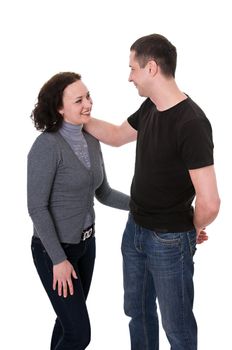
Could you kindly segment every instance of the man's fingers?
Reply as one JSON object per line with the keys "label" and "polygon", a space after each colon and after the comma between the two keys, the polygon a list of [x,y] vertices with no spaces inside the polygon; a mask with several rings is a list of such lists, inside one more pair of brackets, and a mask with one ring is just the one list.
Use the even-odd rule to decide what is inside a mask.
{"label": "man's fingers", "polygon": [[208,236],[207,235],[205,232],[203,232],[199,234],[197,238],[197,243],[199,244],[203,243],[203,242],[208,240]]}
{"label": "man's fingers", "polygon": [[202,244],[204,242],[208,240],[208,236],[205,230],[205,228],[202,228],[199,232],[198,230],[197,237],[197,244]]}

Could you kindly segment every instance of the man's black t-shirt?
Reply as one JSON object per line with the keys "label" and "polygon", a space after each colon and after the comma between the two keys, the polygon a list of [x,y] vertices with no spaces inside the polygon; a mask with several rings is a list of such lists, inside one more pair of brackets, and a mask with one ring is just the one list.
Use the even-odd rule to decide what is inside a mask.
{"label": "man's black t-shirt", "polygon": [[189,97],[170,109],[160,112],[150,99],[146,99],[137,112],[136,112],[128,118],[129,124],[138,131],[136,151],[136,156],[135,171],[131,187],[131,198],[130,209],[136,223],[145,228],[159,232],[181,232],[189,230],[193,228],[193,213],[192,202],[195,195],[195,191],[188,170],[213,165],[213,150],[212,131],[211,126],[203,111]]}

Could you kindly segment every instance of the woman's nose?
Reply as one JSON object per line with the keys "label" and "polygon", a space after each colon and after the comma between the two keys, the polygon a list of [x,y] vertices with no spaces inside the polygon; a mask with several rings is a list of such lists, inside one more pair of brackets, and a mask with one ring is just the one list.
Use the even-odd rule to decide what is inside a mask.
{"label": "woman's nose", "polygon": [[91,107],[92,103],[92,100],[90,98],[86,98],[83,100],[83,104],[85,108],[87,108]]}

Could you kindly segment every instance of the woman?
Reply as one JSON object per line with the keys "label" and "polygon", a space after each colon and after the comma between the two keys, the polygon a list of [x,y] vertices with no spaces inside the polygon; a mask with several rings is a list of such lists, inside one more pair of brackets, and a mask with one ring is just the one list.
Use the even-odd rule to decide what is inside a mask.
{"label": "woman", "polygon": [[69,349],[81,350],[86,348],[90,341],[90,324],[86,304],[86,300],[90,286],[95,259],[94,214],[94,195],[102,203],[109,206],[125,210],[129,210],[129,197],[124,194],[110,188],[107,181],[99,141],[83,131],[82,126],[89,121],[92,105],[90,94],[83,82],[80,75],[72,72],[63,72],[54,76],[42,87],[38,96],[38,101],[32,113],[35,128],[43,132],[35,141],[28,155],[28,208],[34,227],[34,233],[32,239],[32,251],[34,262],[41,280],[57,316],[51,340],[51,349],[58,350]]}

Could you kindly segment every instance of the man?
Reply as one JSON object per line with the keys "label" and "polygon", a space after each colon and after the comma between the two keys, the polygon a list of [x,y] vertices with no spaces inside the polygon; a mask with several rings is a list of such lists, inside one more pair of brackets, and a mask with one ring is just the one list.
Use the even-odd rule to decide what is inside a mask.
{"label": "man", "polygon": [[[129,81],[134,83],[140,96],[147,97],[139,109],[119,127],[93,118],[86,126],[86,130],[103,142],[115,146],[119,146],[137,139],[135,171],[131,187],[131,198],[129,218],[123,235],[122,246],[125,296],[124,301],[125,313],[131,317],[130,326],[131,350],[158,350],[159,346],[156,298],[158,299],[163,326],[172,350],[197,350],[197,326],[192,309],[194,293],[193,284],[193,258],[196,242],[201,243],[208,238],[204,229],[217,217],[220,204],[214,168],[212,132],[210,124],[204,113],[196,103],[179,89],[175,81],[176,57],[176,49],[164,36],[153,34],[138,39],[131,47],[130,58],[130,71]],[[191,204],[196,195],[194,210]]]}

